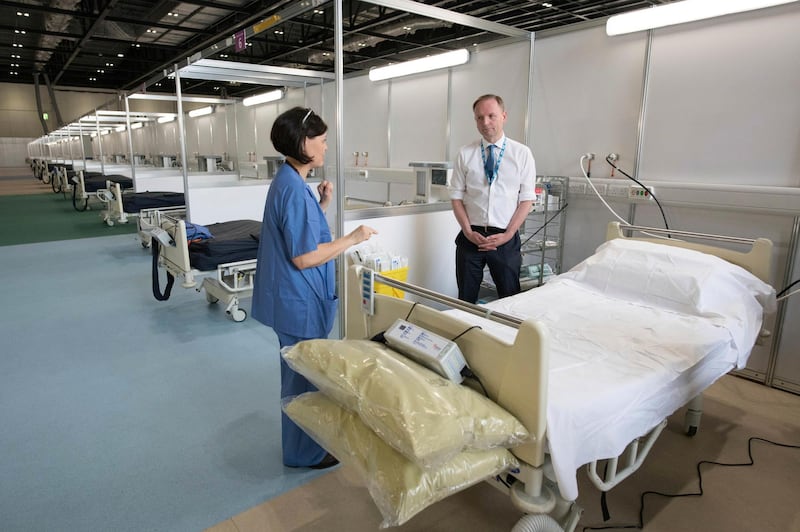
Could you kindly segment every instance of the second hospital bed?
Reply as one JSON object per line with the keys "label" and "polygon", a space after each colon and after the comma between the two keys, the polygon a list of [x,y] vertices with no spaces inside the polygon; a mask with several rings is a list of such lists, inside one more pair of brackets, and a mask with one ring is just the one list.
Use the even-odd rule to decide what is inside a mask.
{"label": "second hospital bed", "polygon": [[[765,282],[770,273],[772,243],[764,238],[751,241],[747,252],[676,240],[635,239],[624,237],[618,223],[611,223],[607,242],[585,261],[541,287],[481,306],[467,304],[419,287],[375,274],[377,280],[425,300],[432,300],[440,310],[409,300],[373,294],[374,314],[364,313],[363,268],[355,265],[348,272],[346,331],[347,339],[373,339],[400,317],[456,342],[487,396],[514,416],[529,430],[531,440],[510,450],[521,466],[510,474],[516,481],[507,489],[515,505],[527,514],[550,515],[563,530],[575,530],[581,511],[577,504],[577,469],[587,464],[589,477],[601,491],[607,491],[638,469],[672,413],[699,397],[703,390],[734,368],[743,368],[760,333],[763,315],[775,311],[775,291]],[[691,435],[700,420],[696,416],[686,423]],[[598,462],[606,466],[605,474],[598,474]],[[347,456],[337,456],[346,464]]]}
{"label": "second hospital bed", "polygon": [[[208,303],[222,302],[228,315],[236,322],[245,321],[247,312],[239,306],[241,299],[252,295],[253,282],[257,261],[257,253],[261,226],[261,222],[252,220],[236,220],[201,226],[189,224],[179,217],[163,213],[158,216],[159,226],[147,230],[152,240],[152,285],[154,297],[159,300],[168,300],[174,278],[181,278],[183,288],[195,288],[198,292],[204,289]],[[166,269],[168,280],[165,289],[161,290],[158,279],[158,266]],[[201,285],[197,286],[198,277],[203,277]]]}

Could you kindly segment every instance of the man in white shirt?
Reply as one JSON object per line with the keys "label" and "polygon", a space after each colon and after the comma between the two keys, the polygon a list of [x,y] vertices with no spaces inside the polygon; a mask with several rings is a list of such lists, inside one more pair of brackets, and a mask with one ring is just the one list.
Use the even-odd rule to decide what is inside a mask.
{"label": "man in white shirt", "polygon": [[520,292],[519,272],[522,260],[518,230],[530,211],[535,195],[535,163],[531,150],[525,145],[506,137],[503,128],[507,116],[502,98],[491,93],[479,97],[473,104],[474,117],[481,139],[464,146],[459,150],[449,191],[454,213],[462,230],[456,238],[456,275],[459,299],[473,303],[477,302],[484,268],[487,264],[499,297],[506,297]]}

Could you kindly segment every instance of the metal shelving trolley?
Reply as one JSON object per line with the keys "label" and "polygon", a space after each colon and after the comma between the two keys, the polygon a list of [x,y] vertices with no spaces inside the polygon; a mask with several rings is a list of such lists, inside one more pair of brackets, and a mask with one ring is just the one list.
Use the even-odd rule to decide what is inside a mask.
{"label": "metal shelving trolley", "polygon": [[569,177],[549,176],[537,176],[537,198],[531,211],[520,230],[522,245],[523,263],[520,273],[522,289],[525,290],[542,285],[551,277],[561,273],[568,186]]}

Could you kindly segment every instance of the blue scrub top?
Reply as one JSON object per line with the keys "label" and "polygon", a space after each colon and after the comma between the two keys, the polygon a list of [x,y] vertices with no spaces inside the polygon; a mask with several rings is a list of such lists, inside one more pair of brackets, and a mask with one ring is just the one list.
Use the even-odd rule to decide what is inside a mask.
{"label": "blue scrub top", "polygon": [[337,299],[335,292],[335,268],[332,260],[320,266],[299,270],[290,259],[318,249],[318,244],[330,242],[332,238],[324,213],[310,188],[290,164],[284,163],[278,171],[269,189],[266,201],[260,238],[251,313],[255,319],[281,333],[302,338],[324,338],[330,333],[336,313]]}

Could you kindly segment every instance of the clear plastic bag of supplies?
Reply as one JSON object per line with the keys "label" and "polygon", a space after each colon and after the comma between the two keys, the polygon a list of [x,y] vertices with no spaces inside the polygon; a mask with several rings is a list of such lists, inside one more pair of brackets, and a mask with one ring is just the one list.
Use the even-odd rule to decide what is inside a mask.
{"label": "clear plastic bag of supplies", "polygon": [[320,392],[309,392],[288,400],[282,406],[289,417],[345,466],[354,468],[365,483],[370,494],[383,517],[381,528],[401,525],[430,505],[450,495],[502,472],[518,467],[518,463],[508,449],[498,448],[489,450],[459,453],[437,467],[429,470],[421,468],[388,445],[355,414],[339,405]]}
{"label": "clear plastic bag of supplies", "polygon": [[387,443],[422,468],[435,468],[464,450],[484,450],[497,447],[511,447],[526,442],[530,434],[517,419],[500,406],[471,388],[453,383],[380,343],[367,340],[333,340],[322,339],[303,341],[284,351],[283,356],[290,367],[303,375],[319,389],[339,404],[354,412]]}

